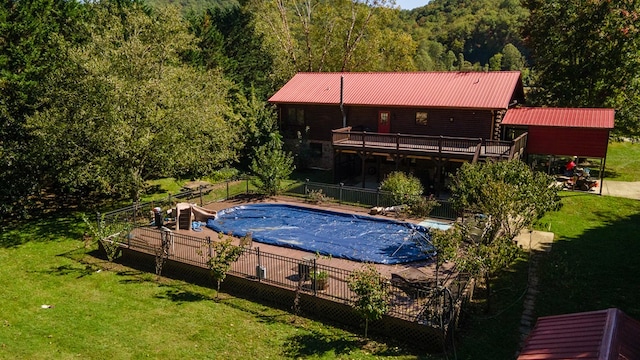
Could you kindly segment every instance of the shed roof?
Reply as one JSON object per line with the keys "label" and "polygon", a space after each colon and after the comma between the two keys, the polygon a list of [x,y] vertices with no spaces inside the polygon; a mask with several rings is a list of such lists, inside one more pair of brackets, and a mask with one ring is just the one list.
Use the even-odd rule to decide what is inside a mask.
{"label": "shed roof", "polygon": [[617,359],[638,359],[640,355],[640,346],[637,341],[640,336],[640,322],[629,317],[617,308],[603,310],[563,315],[543,317],[538,320],[533,330],[528,337],[524,346],[517,360],[544,360],[567,359],[596,359],[600,360]]}
{"label": "shed roof", "polygon": [[615,110],[608,108],[534,108],[523,107],[519,108],[513,108],[508,110],[502,122],[503,125],[519,125],[536,126],[559,127],[596,128],[612,129],[614,125]]}
{"label": "shed roof", "polygon": [[516,92],[522,93],[522,85],[519,71],[507,71],[505,72],[383,72],[349,73],[298,73],[268,100],[273,103],[320,104],[340,104],[340,80],[343,76],[343,101],[344,105],[458,108],[495,109],[507,109]]}

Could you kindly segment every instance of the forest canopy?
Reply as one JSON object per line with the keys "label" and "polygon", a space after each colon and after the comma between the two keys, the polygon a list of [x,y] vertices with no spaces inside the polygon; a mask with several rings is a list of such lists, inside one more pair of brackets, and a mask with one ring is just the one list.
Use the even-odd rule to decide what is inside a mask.
{"label": "forest canopy", "polygon": [[636,24],[640,13],[640,0],[617,2],[598,0],[585,5],[581,1],[501,0],[433,0],[423,7],[409,11],[397,9],[392,0],[184,0],[178,3],[166,0],[112,0],[90,1],[60,0],[3,0],[0,15],[0,176],[0,214],[17,216],[26,214],[48,193],[63,199],[137,198],[149,178],[172,176],[180,178],[206,176],[226,166],[248,171],[257,151],[277,133],[274,114],[265,100],[298,71],[475,71],[521,70],[530,105],[616,107],[616,133],[627,136],[640,136],[640,32]]}

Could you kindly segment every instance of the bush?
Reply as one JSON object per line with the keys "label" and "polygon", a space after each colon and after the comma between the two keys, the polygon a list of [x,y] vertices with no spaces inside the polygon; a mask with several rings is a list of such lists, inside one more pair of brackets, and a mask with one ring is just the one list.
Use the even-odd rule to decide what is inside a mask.
{"label": "bush", "polygon": [[254,182],[259,191],[268,196],[276,195],[282,191],[282,181],[288,178],[288,177],[295,168],[293,164],[293,157],[281,149],[281,143],[276,144],[270,144],[260,147],[256,153],[251,166],[251,170],[257,178]]}
{"label": "bush", "polygon": [[385,178],[381,184],[381,190],[392,192],[393,201],[398,205],[403,204],[409,205],[417,200],[423,193],[424,189],[419,179],[410,174],[408,175],[403,172],[392,172]]}
{"label": "bush", "polygon": [[423,196],[424,189],[419,179],[410,174],[402,172],[391,172],[381,184],[381,190],[392,192],[392,198],[395,204],[407,204],[409,213],[414,216],[426,216],[431,212],[434,207],[439,205],[437,201],[431,195],[428,199]]}

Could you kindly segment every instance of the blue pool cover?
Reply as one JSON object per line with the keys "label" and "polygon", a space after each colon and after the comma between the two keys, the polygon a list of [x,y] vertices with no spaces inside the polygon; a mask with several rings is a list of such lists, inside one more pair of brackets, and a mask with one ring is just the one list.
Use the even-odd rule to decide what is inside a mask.
{"label": "blue pool cover", "polygon": [[254,241],[308,251],[323,255],[364,262],[387,264],[403,263],[428,259],[435,250],[429,241],[428,228],[410,223],[304,207],[279,204],[250,204],[225,209],[218,212],[215,219],[209,219],[206,226],[216,231],[241,237],[250,232]]}

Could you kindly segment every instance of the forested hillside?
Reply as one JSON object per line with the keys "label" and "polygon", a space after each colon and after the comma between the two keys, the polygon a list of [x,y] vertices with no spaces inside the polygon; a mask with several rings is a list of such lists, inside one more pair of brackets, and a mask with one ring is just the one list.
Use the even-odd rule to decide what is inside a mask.
{"label": "forested hillside", "polygon": [[260,146],[277,138],[274,114],[265,100],[298,71],[413,71],[522,70],[531,105],[616,107],[616,132],[628,136],[639,135],[640,99],[640,0],[622,2],[563,0],[432,0],[426,7],[401,12],[390,0],[221,0],[170,2],[163,0],[106,0],[91,2],[68,0],[3,0],[0,10],[0,178],[0,212],[5,216],[24,216],[37,209],[44,200],[52,198],[77,205],[103,198],[136,198],[148,179],[169,176],[184,178],[216,175],[223,168],[247,170]]}

